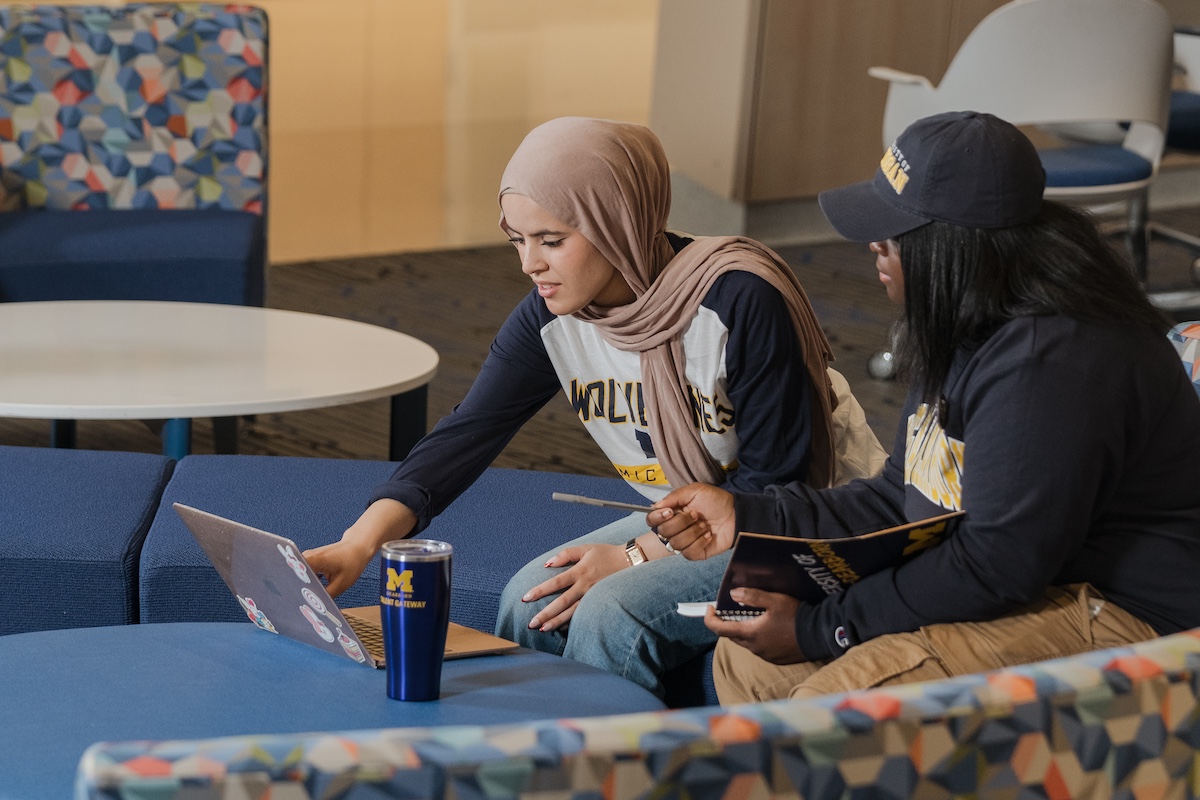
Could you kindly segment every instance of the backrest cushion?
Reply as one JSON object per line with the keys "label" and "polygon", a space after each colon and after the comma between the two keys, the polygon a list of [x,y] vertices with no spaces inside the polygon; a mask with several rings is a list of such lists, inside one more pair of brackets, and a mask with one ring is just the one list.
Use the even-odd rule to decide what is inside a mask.
{"label": "backrest cushion", "polygon": [[0,9],[0,184],[3,188],[0,209],[35,208],[81,210],[95,208],[224,208],[262,213],[265,186],[267,18],[263,10],[247,6],[163,3],[120,6],[11,6]]}

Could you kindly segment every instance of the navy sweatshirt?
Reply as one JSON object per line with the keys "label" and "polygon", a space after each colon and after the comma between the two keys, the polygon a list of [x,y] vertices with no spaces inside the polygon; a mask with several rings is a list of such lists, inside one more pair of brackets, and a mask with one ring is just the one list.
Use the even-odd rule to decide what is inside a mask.
{"label": "navy sweatshirt", "polygon": [[973,353],[959,352],[937,408],[908,399],[891,457],[881,476],[818,492],[796,483],[734,498],[739,530],[814,537],[847,536],[962,508],[968,515],[953,537],[904,564],[864,578],[843,593],[800,608],[795,623],[798,645],[811,661],[837,656],[850,646],[887,633],[913,631],[928,624],[991,619],[1039,599],[1047,587],[1089,581],[1109,600],[1166,634],[1200,625],[1200,403],[1167,339],[1148,331],[1052,316],[1018,318],[1005,325]]}

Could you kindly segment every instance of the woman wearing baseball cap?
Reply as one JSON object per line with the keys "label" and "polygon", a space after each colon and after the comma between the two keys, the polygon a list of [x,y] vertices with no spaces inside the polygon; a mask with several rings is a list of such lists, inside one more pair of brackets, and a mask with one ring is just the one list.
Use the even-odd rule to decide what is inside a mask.
{"label": "woman wearing baseball cap", "polygon": [[873,180],[824,192],[818,202],[837,231],[850,240],[870,243],[888,296],[905,307],[897,360],[911,387],[890,459],[880,476],[829,490],[790,484],[742,495],[694,485],[671,492],[646,519],[686,557],[701,560],[731,547],[738,530],[810,537],[842,537],[962,509],[967,515],[952,537],[905,562],[875,573],[816,604],[742,587],[733,598],[768,611],[748,621],[723,621],[710,610],[704,624],[722,636],[713,667],[722,703],[796,697],[963,674],[1124,644],[1200,626],[1200,596],[1193,588],[1200,560],[1200,403],[1164,334],[1169,326],[1147,299],[1126,264],[1102,239],[1088,216],[1043,199],[1044,174],[1035,148],[1017,128],[991,115],[957,111],[916,121],[888,149]]}

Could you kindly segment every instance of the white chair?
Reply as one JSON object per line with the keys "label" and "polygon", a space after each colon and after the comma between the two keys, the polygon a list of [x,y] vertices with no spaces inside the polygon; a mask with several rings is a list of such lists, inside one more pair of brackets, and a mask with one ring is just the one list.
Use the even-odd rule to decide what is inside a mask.
{"label": "white chair", "polygon": [[[1038,148],[1048,177],[1044,197],[1072,204],[1097,206],[1120,202],[1128,204],[1127,243],[1133,267],[1141,279],[1146,276],[1147,191],[1157,172],[1164,146],[1172,68],[1172,26],[1166,11],[1153,0],[1015,0],[991,12],[970,33],[953,58],[937,87],[925,77],[886,67],[871,67],[868,74],[889,82],[882,133],[885,149],[913,120],[956,109],[989,112],[1019,126],[1049,127],[1062,137],[1055,147]],[[867,369],[874,378],[892,377],[890,351],[873,355]]]}
{"label": "white chair", "polygon": [[[1174,62],[1181,75],[1179,85],[1171,94],[1169,119],[1166,136],[1166,149],[1196,154],[1200,154],[1200,30],[1176,31],[1174,38]],[[1200,237],[1151,221],[1147,225],[1147,232],[1151,239],[1159,239],[1183,247],[1196,256],[1191,265],[1191,274],[1194,281],[1200,284]],[[1191,300],[1188,306],[1200,308],[1200,291],[1177,293],[1179,300]]]}
{"label": "white chair", "polygon": [[1140,275],[1145,267],[1146,197],[1164,148],[1172,65],[1172,27],[1166,11],[1153,0],[1015,0],[993,11],[968,35],[936,88],[926,78],[883,67],[872,67],[868,74],[890,82],[882,129],[885,148],[913,120],[952,109],[987,111],[1018,125],[1054,125],[1065,131],[1071,126],[1121,125],[1119,142],[1064,142],[1064,146],[1040,149],[1047,172],[1046,198],[1092,206],[1120,201],[1130,203],[1131,256]]}

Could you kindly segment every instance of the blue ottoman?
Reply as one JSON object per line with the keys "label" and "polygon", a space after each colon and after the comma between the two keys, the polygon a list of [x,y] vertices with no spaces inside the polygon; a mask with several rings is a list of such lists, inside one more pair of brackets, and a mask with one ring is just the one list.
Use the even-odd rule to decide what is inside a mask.
{"label": "blue ottoman", "polygon": [[[516,797],[525,769],[504,767],[491,773],[483,792],[437,773],[425,763],[399,774],[375,755],[394,752],[390,746],[334,741],[336,731],[436,727],[441,743],[418,747],[421,759],[443,752],[451,758],[498,752],[499,741],[512,742],[532,763],[550,755],[559,739],[584,742],[584,734],[551,733],[549,742],[521,727],[529,721],[662,710],[661,702],[635,684],[586,665],[531,651],[446,662],[439,702],[400,702],[387,699],[385,674],[238,623],[186,623],[43,632],[0,638],[0,664],[5,664],[3,701],[0,705],[0,797],[9,800],[207,800],[242,798],[373,800],[444,797],[478,800]],[[230,757],[191,753],[184,741],[218,736],[298,733],[324,731],[331,746],[319,746],[318,763],[345,765],[356,751],[376,765],[347,771],[380,777],[388,786],[378,789],[339,777],[304,778],[310,768],[294,742],[283,747],[215,748]],[[126,788],[122,782],[73,794],[71,781],[85,749],[97,741],[124,742],[108,755],[129,754],[105,773],[148,778],[148,783]],[[146,740],[175,740],[174,755],[135,756],[129,752]],[[232,778],[223,790],[173,771],[191,764],[219,784],[228,766]],[[599,792],[553,790],[550,796],[601,797]],[[504,725],[508,733],[484,738],[480,725]],[[236,777],[237,763],[256,774]],[[305,785],[283,786],[284,775]],[[520,796],[548,796],[531,790]]]}
{"label": "blue ottoman", "polygon": [[0,586],[4,586],[5,612],[0,617],[0,634],[67,628],[126,624],[138,622],[138,556],[174,463],[167,458],[149,454],[0,446],[0,573]]}

